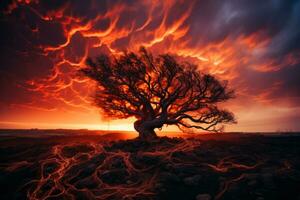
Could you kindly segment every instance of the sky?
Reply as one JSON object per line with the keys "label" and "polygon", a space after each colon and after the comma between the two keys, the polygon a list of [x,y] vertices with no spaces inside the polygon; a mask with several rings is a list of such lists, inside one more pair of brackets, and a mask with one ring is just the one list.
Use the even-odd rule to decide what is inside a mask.
{"label": "sky", "polygon": [[2,0],[0,4],[0,52],[0,128],[57,128],[119,130],[133,130],[133,118],[122,120],[112,120],[101,117],[98,110],[93,104],[92,96],[95,87],[91,81],[79,75],[78,70],[85,66],[85,59],[105,53],[118,55],[123,51],[137,51],[142,45],[155,55],[169,53],[179,59],[196,64],[202,72],[212,74],[222,80],[227,80],[231,88],[235,90],[236,98],[222,105],[235,114],[238,124],[226,126],[226,131],[300,131],[300,1],[296,0],[184,0],[139,0],[118,1],[78,0]]}

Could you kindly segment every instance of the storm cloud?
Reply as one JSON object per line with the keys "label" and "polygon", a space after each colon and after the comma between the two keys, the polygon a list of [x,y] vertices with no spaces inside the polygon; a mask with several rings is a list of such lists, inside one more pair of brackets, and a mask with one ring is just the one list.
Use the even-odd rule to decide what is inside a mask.
{"label": "storm cloud", "polygon": [[135,51],[141,46],[146,46],[153,54],[169,53],[198,65],[201,70],[214,74],[221,79],[228,80],[232,88],[236,89],[237,99],[227,106],[233,109],[241,120],[241,127],[246,126],[247,122],[245,115],[248,107],[253,107],[254,112],[264,106],[270,110],[277,106],[291,111],[282,113],[280,117],[273,119],[272,114],[265,114],[269,117],[269,123],[280,121],[286,125],[288,120],[290,129],[300,130],[300,126],[295,119],[299,119],[300,95],[300,1],[294,0],[271,0],[261,1],[257,0],[175,1],[98,1],[94,0],[80,1],[39,0],[25,1],[5,0],[0,3],[1,14],[0,19],[0,57],[1,61],[0,72],[0,113],[0,121],[13,121],[15,116],[13,113],[21,107],[28,109],[28,118],[30,118],[30,112],[35,109],[51,111],[53,116],[57,115],[61,112],[92,112],[95,108],[91,105],[90,96],[93,90],[93,85],[83,78],[78,76],[77,71],[83,66],[87,57],[95,57],[101,53],[118,54],[124,50]]}

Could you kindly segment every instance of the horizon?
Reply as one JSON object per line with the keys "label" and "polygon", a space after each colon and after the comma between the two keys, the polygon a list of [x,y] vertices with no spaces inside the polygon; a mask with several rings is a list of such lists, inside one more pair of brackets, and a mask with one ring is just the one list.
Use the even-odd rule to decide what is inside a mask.
{"label": "horizon", "polygon": [[[21,129],[27,130],[32,129],[51,130],[58,129],[75,130],[79,130],[83,129],[90,130],[112,131],[123,131],[136,132],[136,131],[133,126],[133,122],[132,124],[125,124],[127,123],[119,124],[117,121],[117,124],[112,126],[108,123],[96,124],[63,124],[41,123],[36,123],[36,125],[37,126],[32,126],[27,124],[35,124],[35,123],[17,122],[1,122],[0,120],[0,130],[3,129]],[[296,130],[287,128],[276,129],[262,130],[250,130],[250,131],[239,129],[228,130],[225,128],[225,130],[221,132],[225,132],[232,133],[230,132],[252,133],[256,133],[260,132],[265,133],[286,132],[300,132],[300,130]],[[182,131],[176,128],[172,127],[163,127],[163,129],[159,131],[157,130],[159,132],[182,132]]]}
{"label": "horizon", "polygon": [[[197,135],[205,135],[209,134],[213,135],[228,134],[232,133],[235,134],[235,133],[240,134],[267,134],[296,133],[300,133],[300,131],[288,130],[267,131],[264,132],[260,131],[245,132],[239,131],[229,131],[215,132],[207,131],[187,132],[183,132],[179,130],[175,131],[171,130],[159,130],[155,132],[159,135],[166,133],[165,137],[168,134]],[[127,132],[137,134],[139,133],[135,130],[130,130],[114,129],[108,130],[102,129],[98,129],[78,128],[36,128],[32,127],[34,128],[0,128],[0,131],[81,131],[102,132],[114,132],[118,133]]]}

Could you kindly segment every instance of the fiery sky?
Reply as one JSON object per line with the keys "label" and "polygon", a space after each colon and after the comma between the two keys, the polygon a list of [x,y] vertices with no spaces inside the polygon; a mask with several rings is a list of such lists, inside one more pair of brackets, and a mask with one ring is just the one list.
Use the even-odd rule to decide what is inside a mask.
{"label": "fiery sky", "polygon": [[228,0],[164,1],[158,0],[124,1],[76,0],[72,1],[52,0],[2,0],[0,4],[1,10],[0,24],[1,28],[0,101],[0,128],[76,128],[133,130],[131,123],[133,119],[118,121],[111,121],[100,118],[98,110],[90,103],[94,88],[91,82],[78,75],[78,71],[84,64],[87,57],[94,57],[102,53],[117,54],[124,50],[136,51],[142,44],[155,54],[168,53],[197,64],[202,71],[211,73],[224,80],[228,80],[232,88],[236,90],[236,99],[230,101],[225,106],[236,114],[238,124],[227,127],[226,131],[257,131],[300,130],[300,0]]}

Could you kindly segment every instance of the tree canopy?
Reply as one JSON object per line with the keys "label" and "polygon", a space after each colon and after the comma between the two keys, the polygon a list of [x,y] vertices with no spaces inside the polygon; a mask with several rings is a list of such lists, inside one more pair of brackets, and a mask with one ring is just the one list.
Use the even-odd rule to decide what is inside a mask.
{"label": "tree canopy", "polygon": [[88,58],[86,68],[81,70],[85,75],[96,82],[96,92],[94,97],[96,105],[101,109],[102,115],[111,118],[122,118],[135,117],[137,120],[134,124],[135,129],[139,132],[139,137],[143,139],[150,139],[156,137],[154,130],[156,128],[161,128],[165,125],[175,125],[181,129],[191,128],[200,129],[206,131],[218,131],[221,127],[219,124],[235,122],[234,116],[231,112],[218,108],[218,103],[226,101],[234,96],[234,92],[228,88],[227,82],[218,80],[212,75],[201,73],[196,66],[186,62],[178,62],[173,56],[166,54],[155,57],[144,48],[141,48],[138,53],[126,52],[122,55],[117,57],[105,55],[101,55],[95,59]]}

